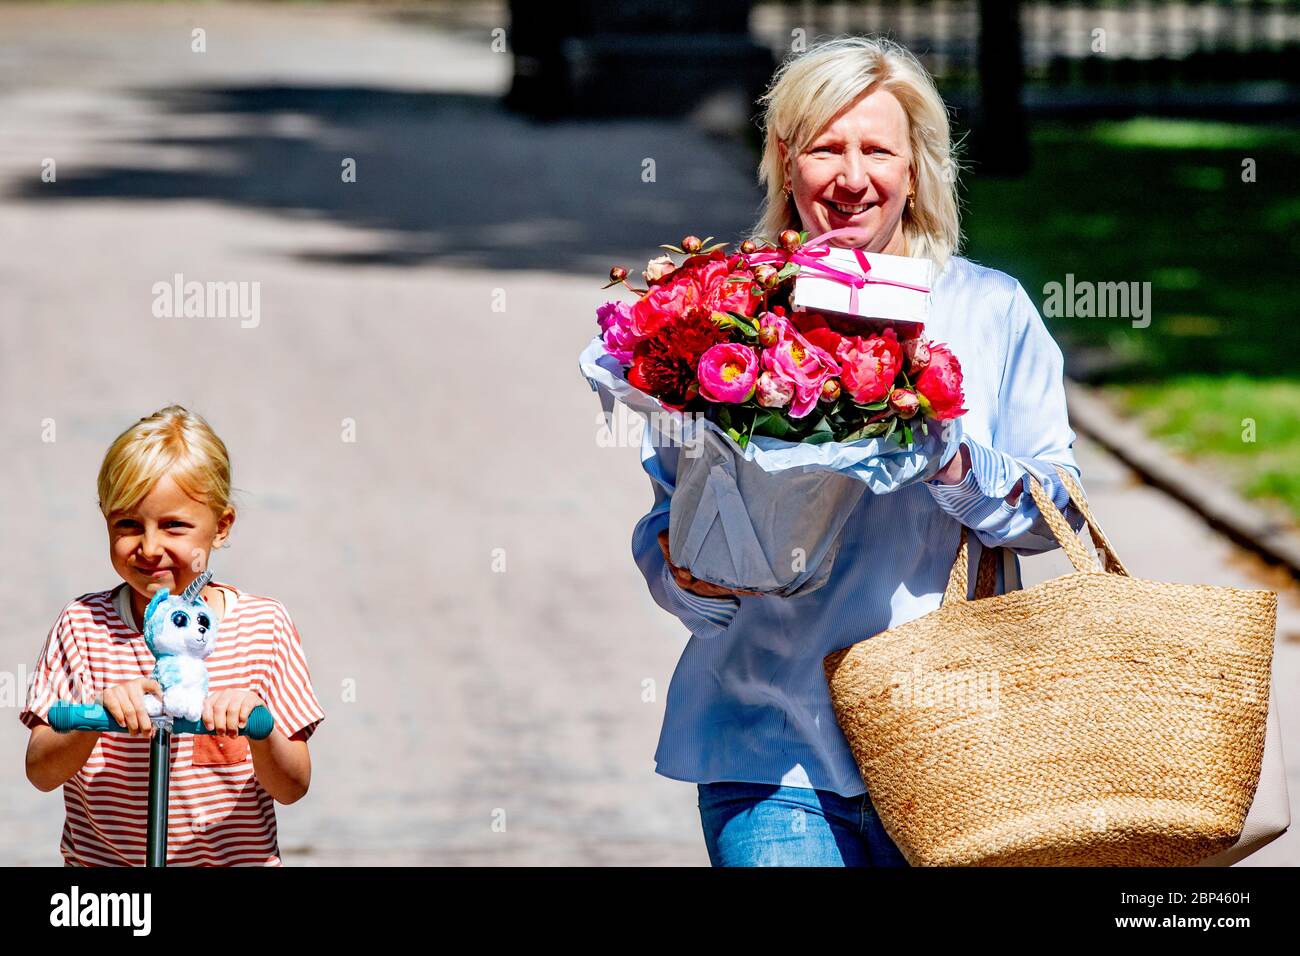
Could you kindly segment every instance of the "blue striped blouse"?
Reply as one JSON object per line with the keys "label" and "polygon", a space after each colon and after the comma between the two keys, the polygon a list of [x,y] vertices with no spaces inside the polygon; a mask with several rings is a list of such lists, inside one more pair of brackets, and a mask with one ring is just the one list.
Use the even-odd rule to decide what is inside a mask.
{"label": "blue striped blouse", "polygon": [[[822,663],[824,656],[938,608],[959,544],[959,522],[973,531],[970,553],[972,572],[983,546],[1005,548],[998,570],[998,593],[1020,586],[1018,557],[1059,547],[1028,491],[1027,473],[1033,473],[1077,532],[1084,523],[1052,465],[1060,463],[1079,479],[1066,407],[1062,353],[1026,292],[1012,276],[952,256],[934,286],[926,334],[951,348],[962,365],[966,409],[962,441],[970,451],[971,467],[962,482],[949,485],[918,479],[885,496],[864,495],[847,521],[830,580],[816,592],[790,598],[767,596],[704,598],[680,588],[668,570],[656,537],[667,525],[679,449],[643,437],[642,462],[651,479],[655,504],[634,528],[631,550],[656,603],[679,618],[691,634],[671,679],[655,761],[657,773],[693,782],[744,781],[826,789],[850,797],[867,790],[833,713]],[[1004,499],[1018,481],[1025,488],[1013,507]]]}

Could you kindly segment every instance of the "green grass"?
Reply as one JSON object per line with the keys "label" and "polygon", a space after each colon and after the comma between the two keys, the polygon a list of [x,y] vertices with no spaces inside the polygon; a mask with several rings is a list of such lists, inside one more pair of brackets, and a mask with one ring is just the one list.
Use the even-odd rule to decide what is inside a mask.
{"label": "green grass", "polygon": [[1263,379],[1235,373],[1227,377],[1189,376],[1165,383],[1106,386],[1103,391],[1119,408],[1134,416],[1158,439],[1189,457],[1208,456],[1235,481],[1237,489],[1247,497],[1279,501],[1300,517],[1300,386],[1292,379]]}
{"label": "green grass", "polygon": [[[1135,328],[1130,318],[1043,317],[1062,347],[1107,357],[1089,376],[1122,408],[1138,416],[1160,440],[1191,456],[1207,456],[1235,477],[1242,494],[1282,501],[1300,519],[1300,315],[1295,288],[1300,238],[1300,132],[1284,127],[1144,118],[1082,125],[1042,124],[1033,131],[1034,169],[1020,181],[982,177],[974,166],[963,215],[969,257],[1015,275],[1042,310],[1046,285],[1073,273],[1076,282],[1151,282],[1151,324]],[[1255,419],[1256,441],[1243,441],[1242,419]],[[1242,181],[1242,162],[1254,159],[1256,182]]]}

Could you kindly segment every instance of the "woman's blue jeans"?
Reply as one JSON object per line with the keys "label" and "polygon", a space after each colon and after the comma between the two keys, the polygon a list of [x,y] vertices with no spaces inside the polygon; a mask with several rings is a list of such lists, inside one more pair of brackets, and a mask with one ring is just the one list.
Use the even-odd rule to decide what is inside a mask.
{"label": "woman's blue jeans", "polygon": [[697,783],[702,826],[712,866],[909,866],[905,858],[885,830],[867,794],[848,798],[826,790],[743,782]]}

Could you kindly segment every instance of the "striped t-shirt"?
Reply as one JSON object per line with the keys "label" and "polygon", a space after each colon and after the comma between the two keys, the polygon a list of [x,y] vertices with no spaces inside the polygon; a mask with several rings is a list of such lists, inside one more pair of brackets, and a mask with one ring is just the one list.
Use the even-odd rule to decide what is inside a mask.
{"label": "striped t-shirt", "polygon": [[[167,861],[169,865],[280,865],[273,799],[257,782],[247,739],[182,734],[172,737]],[[222,590],[227,608],[219,619],[216,646],[206,660],[210,693],[229,688],[253,690],[271,709],[277,731],[306,740],[325,716],[313,691],[299,636],[287,610],[275,599],[242,592],[230,585],[211,582]],[[149,740],[123,733],[102,733],[84,766],[63,785],[66,815],[60,848],[66,864],[90,866],[144,865],[147,828]],[[110,686],[151,674],[155,661],[141,633],[119,613],[112,590],[84,594],[64,607],[46,639],[20,718],[27,727],[40,726],[55,701],[88,702]]]}

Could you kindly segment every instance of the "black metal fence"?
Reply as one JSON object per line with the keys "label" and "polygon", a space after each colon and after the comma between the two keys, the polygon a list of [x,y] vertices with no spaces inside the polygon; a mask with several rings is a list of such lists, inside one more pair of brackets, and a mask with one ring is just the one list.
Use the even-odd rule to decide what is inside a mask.
{"label": "black metal fence", "polygon": [[[1070,3],[1047,0],[1023,0],[1018,4],[1025,78],[1029,85],[1052,87],[1198,86],[1255,81],[1295,83],[1300,79],[1300,2],[1293,0],[1182,0],[1178,2],[1106,2]],[[977,0],[836,0],[832,2],[766,0],[755,5],[751,21],[752,33],[781,57],[817,36],[841,33],[885,33],[912,49],[945,85],[976,82],[980,4]]]}

